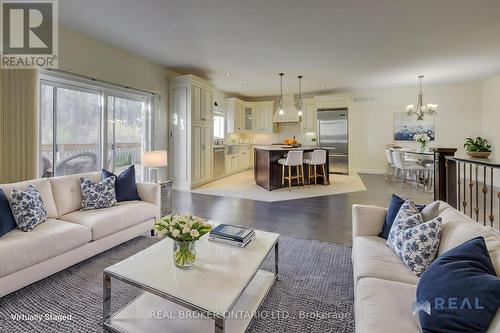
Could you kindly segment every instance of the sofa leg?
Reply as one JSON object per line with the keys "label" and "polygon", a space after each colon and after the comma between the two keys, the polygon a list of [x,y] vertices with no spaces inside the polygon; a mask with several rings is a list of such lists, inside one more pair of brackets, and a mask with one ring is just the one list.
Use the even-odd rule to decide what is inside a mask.
{"label": "sofa leg", "polygon": [[151,238],[152,237],[156,236],[155,235],[155,233],[153,229],[150,231]]}

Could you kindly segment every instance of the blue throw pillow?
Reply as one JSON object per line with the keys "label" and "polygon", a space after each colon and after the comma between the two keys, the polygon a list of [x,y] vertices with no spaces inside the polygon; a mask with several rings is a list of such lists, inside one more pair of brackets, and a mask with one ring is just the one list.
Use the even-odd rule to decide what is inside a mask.
{"label": "blue throw pillow", "polygon": [[[378,236],[387,239],[392,226],[397,215],[401,207],[406,200],[394,194],[393,194],[390,202],[383,227],[381,231]],[[425,206],[423,205],[415,205],[420,213]]]}
{"label": "blue throw pillow", "polygon": [[7,197],[4,192],[0,188],[0,237],[4,235],[14,229],[18,227],[16,223],[9,204]]}
{"label": "blue throw pillow", "polygon": [[116,178],[115,186],[116,198],[117,202],[139,200],[141,200],[138,194],[136,181],[135,170],[134,164],[126,169],[118,176],[102,168],[102,173],[101,180],[105,179],[111,176],[115,176]]}
{"label": "blue throw pillow", "polygon": [[423,274],[417,287],[417,301],[414,309],[419,312],[420,323],[423,333],[439,332],[470,333],[468,332],[481,333],[486,332],[500,305],[500,278],[496,274],[483,237],[476,237],[454,248],[443,254],[434,261]]}

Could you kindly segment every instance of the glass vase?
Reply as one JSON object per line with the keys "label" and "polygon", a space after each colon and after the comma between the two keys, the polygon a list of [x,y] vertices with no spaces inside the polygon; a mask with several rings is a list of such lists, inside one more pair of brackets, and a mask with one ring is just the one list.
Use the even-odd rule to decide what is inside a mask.
{"label": "glass vase", "polygon": [[174,264],[179,268],[184,269],[188,269],[193,267],[196,259],[196,254],[195,241],[173,241],[173,256]]}

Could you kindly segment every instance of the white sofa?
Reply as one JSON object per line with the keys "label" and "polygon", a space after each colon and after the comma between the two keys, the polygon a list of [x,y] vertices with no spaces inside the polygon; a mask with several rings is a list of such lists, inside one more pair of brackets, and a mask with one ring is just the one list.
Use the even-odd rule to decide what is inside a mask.
{"label": "white sofa", "polygon": [[[385,219],[386,209],[372,206],[353,205],[353,243],[352,254],[355,295],[355,321],[356,333],[416,333],[421,332],[418,316],[412,316],[413,304],[416,298],[416,289],[419,278],[411,272],[395,253],[385,244],[386,240],[377,236],[381,230]],[[439,214],[443,221],[442,235],[437,256],[472,238],[479,236],[484,236],[496,273],[500,275],[500,232],[477,223],[467,217],[444,202],[440,202]],[[498,311],[487,333],[500,332],[500,314]]]}
{"label": "white sofa", "polygon": [[24,232],[19,229],[13,230],[0,238],[0,297],[26,286],[124,242],[152,230],[156,219],[160,217],[160,188],[158,184],[150,183],[137,183],[137,190],[142,201],[122,202],[113,207],[88,211],[80,211],[81,201],[80,177],[96,180],[100,179],[100,172],[86,174],[40,179],[18,183],[0,185],[1,189],[9,196],[12,189],[26,189],[30,183],[40,192],[48,213],[48,219],[30,232]]}

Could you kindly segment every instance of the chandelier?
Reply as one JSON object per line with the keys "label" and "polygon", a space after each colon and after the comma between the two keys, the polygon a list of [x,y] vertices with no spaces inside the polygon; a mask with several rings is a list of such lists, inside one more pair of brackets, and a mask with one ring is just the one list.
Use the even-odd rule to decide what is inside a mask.
{"label": "chandelier", "polygon": [[419,75],[418,77],[419,81],[420,89],[416,106],[412,104],[407,106],[406,108],[408,116],[415,115],[417,116],[417,120],[423,120],[425,115],[437,115],[437,111],[438,105],[436,104],[429,104],[423,105],[422,81],[425,75]]}

